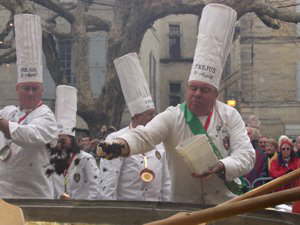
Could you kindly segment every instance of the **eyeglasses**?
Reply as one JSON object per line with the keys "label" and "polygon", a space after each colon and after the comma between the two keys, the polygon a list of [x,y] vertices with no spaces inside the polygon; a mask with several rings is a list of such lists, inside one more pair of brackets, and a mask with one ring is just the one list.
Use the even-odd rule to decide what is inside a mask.
{"label": "eyeglasses", "polygon": [[210,93],[214,91],[214,89],[209,87],[201,87],[190,85],[189,86],[189,87],[191,91],[195,91],[199,90],[203,93],[206,93],[204,94]]}
{"label": "eyeglasses", "polygon": [[283,151],[291,150],[291,148],[281,148],[282,152]]}

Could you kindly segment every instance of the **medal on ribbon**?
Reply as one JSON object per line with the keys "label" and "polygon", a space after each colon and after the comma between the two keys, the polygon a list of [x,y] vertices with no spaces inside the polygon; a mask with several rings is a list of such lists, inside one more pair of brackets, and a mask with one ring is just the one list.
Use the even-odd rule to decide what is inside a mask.
{"label": "medal on ribbon", "polygon": [[155,173],[151,170],[148,167],[147,158],[148,157],[144,156],[144,169],[140,172],[140,176],[141,180],[147,183],[151,182],[155,177]]}

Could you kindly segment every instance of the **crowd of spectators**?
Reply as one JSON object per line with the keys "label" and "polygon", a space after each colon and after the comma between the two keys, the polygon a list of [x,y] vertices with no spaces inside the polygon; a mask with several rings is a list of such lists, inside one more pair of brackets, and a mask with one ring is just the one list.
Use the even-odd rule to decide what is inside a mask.
{"label": "crowd of spectators", "polygon": [[[265,135],[261,134],[259,127],[260,127],[260,123],[255,116],[251,116],[248,124],[247,122],[247,127],[248,135],[254,148],[256,152],[256,162],[254,167],[248,174],[244,176],[248,184],[248,189],[252,189],[264,184],[268,182],[292,171],[300,168],[300,136],[293,138],[283,134],[277,138],[269,137]],[[300,186],[300,179],[291,182],[276,190],[278,191],[298,186]],[[294,212],[298,211],[294,208]],[[300,209],[297,210],[300,212]]]}

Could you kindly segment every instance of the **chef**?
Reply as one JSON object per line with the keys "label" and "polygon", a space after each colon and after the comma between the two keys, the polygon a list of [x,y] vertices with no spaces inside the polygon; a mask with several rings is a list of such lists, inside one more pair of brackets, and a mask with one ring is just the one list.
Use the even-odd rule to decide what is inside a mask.
{"label": "chef", "polygon": [[[153,145],[150,151],[143,154],[138,154],[125,158],[121,157],[113,160],[101,160],[100,165],[101,178],[100,191],[102,198],[106,199],[117,200],[153,201],[170,201],[171,193],[171,184],[169,172],[167,164],[165,151],[163,145]],[[128,126],[120,130],[109,135],[105,140],[110,140],[131,130],[137,127],[146,125],[155,115],[155,107],[143,71],[136,53],[129,53],[114,60],[114,62],[121,85],[123,94],[131,116],[131,122]]]}
{"label": "chef", "polygon": [[[144,127],[139,127],[114,139],[112,143],[120,148],[111,148],[111,145],[103,145],[103,150],[107,158],[115,157],[119,155],[124,157],[139,153],[144,153],[152,149],[153,145],[163,142],[166,150],[172,182],[172,200],[178,202],[189,202],[205,204],[217,204],[235,196],[235,190],[240,184],[237,178],[251,171],[255,160],[255,153],[248,137],[244,122],[237,110],[217,100],[222,71],[231,47],[236,19],[236,11],[229,7],[221,4],[208,4],[203,10],[199,25],[198,38],[191,72],[189,76],[185,102],[174,107],[170,107],[155,117]],[[219,161],[212,167],[200,174],[192,174],[188,165],[175,149],[180,143],[197,134],[203,134],[207,135],[218,155]],[[205,163],[205,158],[198,163]],[[201,145],[198,150],[201,151]]]}
{"label": "chef", "polygon": [[56,144],[58,132],[55,117],[49,107],[42,103],[43,85],[42,46],[42,33],[40,17],[36,15],[26,14],[17,14],[14,18],[17,60],[17,69],[18,75],[16,89],[18,100],[18,106],[11,105],[3,108],[0,113],[0,198],[53,198],[53,190],[51,180],[45,175],[45,170],[49,164],[49,156],[46,144]]}
{"label": "chef", "polygon": [[90,154],[80,149],[76,141],[75,133],[77,106],[77,89],[74,87],[66,85],[58,85],[56,91],[56,106],[55,114],[59,130],[59,137],[57,146],[51,151],[51,161],[56,171],[52,173],[55,189],[55,197],[62,199],[71,199],[94,200],[98,198],[99,188],[99,171],[94,157]]}

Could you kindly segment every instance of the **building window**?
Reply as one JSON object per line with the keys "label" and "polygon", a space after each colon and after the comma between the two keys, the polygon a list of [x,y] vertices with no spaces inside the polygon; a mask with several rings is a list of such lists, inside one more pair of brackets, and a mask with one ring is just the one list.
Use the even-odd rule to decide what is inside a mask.
{"label": "building window", "polygon": [[182,83],[179,81],[170,81],[169,84],[169,105],[174,106],[175,106],[180,103],[181,103],[182,97]]}
{"label": "building window", "polygon": [[151,51],[151,53],[149,55],[149,82],[150,90],[154,103],[156,103],[156,76],[157,64],[156,60],[154,56]]}
{"label": "building window", "polygon": [[169,24],[169,52],[170,58],[177,59],[181,57],[181,53],[180,38],[181,37],[180,32],[180,25],[178,24]]}
{"label": "building window", "polygon": [[68,39],[60,39],[58,42],[58,52],[60,64],[62,71],[62,72],[68,83],[73,84],[71,83],[75,83],[75,79],[73,75],[72,76],[71,65],[71,54],[72,44],[72,40]]}

